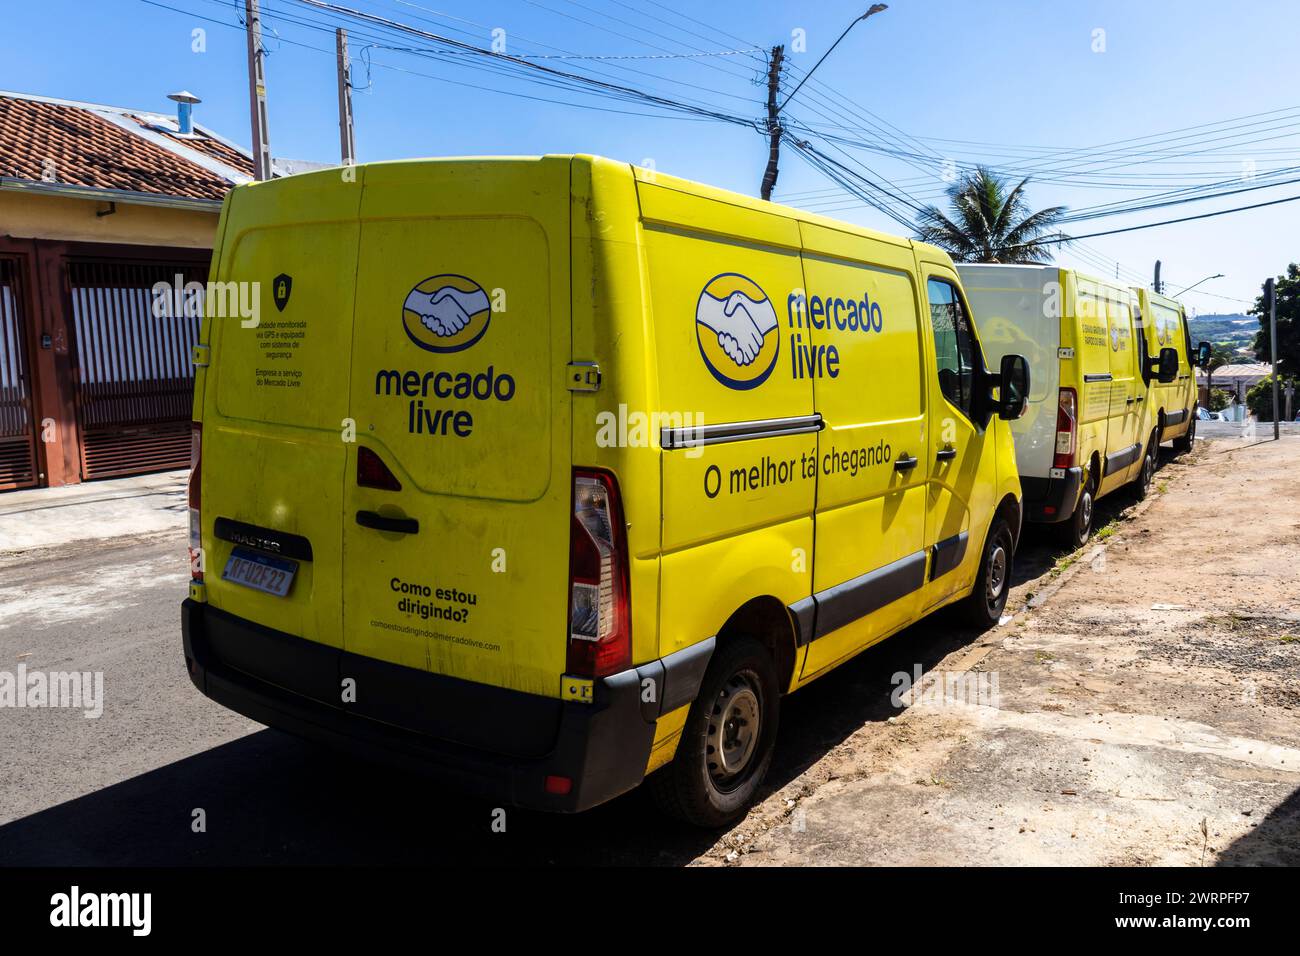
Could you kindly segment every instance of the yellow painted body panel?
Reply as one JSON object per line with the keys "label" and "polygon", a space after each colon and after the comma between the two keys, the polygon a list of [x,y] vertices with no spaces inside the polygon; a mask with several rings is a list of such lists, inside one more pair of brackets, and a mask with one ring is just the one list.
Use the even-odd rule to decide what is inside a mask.
{"label": "yellow painted body panel", "polygon": [[1169,440],[1185,435],[1196,409],[1198,393],[1193,365],[1194,356],[1189,351],[1192,347],[1184,308],[1180,302],[1143,288],[1135,288],[1144,322],[1148,355],[1156,358],[1162,348],[1173,347],[1178,353],[1179,359],[1177,376],[1173,382],[1163,384],[1153,380],[1150,387],[1149,414],[1152,421],[1160,421],[1162,416],[1184,412],[1181,421],[1174,424],[1165,424],[1160,440]]}
{"label": "yellow painted body panel", "polygon": [[[629,545],[633,664],[645,664],[717,635],[741,607],[761,601],[795,642],[794,605],[901,559],[923,555],[925,579],[905,595],[791,651],[790,691],[970,589],[996,508],[1021,494],[1009,428],[996,417],[982,428],[948,405],[939,389],[926,279],[934,275],[962,288],[948,257],[934,248],[595,157],[558,157],[384,163],[238,188],[224,208],[214,279],[262,283],[261,333],[209,318],[201,334],[213,364],[196,379],[195,418],[203,420],[203,530],[207,601],[240,617],[366,656],[504,688],[563,699],[573,467],[608,469],[619,483]],[[315,550],[286,598],[275,598],[221,580],[230,545],[213,534],[217,515],[304,535]],[[767,432],[698,446],[665,448],[665,429],[758,424]],[[659,717],[648,771],[671,759],[689,708]],[[376,452],[402,484],[399,492],[357,486],[361,448]],[[933,545],[965,534],[965,552],[954,570],[930,580]],[[359,511],[419,520],[418,536],[372,530],[353,519]],[[600,387],[572,390],[568,364],[598,365]],[[779,434],[772,420],[816,421],[821,429]],[[287,304],[278,304],[276,276],[294,277]],[[906,455],[920,460],[910,473],[893,466]],[[960,451],[951,462],[935,459],[950,444]]]}
{"label": "yellow painted body panel", "polygon": [[[1062,309],[1061,347],[1074,350],[1074,357],[1060,359],[1060,386],[1076,389],[1079,406],[1077,462],[1087,468],[1092,461],[1099,461],[1104,472],[1107,458],[1135,445],[1144,447],[1149,428],[1149,408],[1141,368],[1141,352],[1136,335],[1137,297],[1127,288],[1068,270],[1062,270]],[[1127,464],[1100,475],[1099,498],[1132,481],[1141,469],[1141,454]]]}

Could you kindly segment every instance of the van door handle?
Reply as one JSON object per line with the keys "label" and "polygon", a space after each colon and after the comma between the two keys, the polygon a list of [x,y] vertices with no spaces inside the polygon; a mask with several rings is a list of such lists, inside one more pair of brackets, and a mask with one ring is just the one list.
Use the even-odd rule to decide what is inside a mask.
{"label": "van door handle", "polygon": [[1129,397],[1126,401],[1127,406],[1128,405],[1132,405],[1137,400],[1133,397]]}
{"label": "van door handle", "polygon": [[957,449],[952,447],[946,447],[936,452],[936,460],[941,461],[947,461],[955,459],[957,455]]}
{"label": "van door handle", "polygon": [[899,458],[894,464],[894,470],[902,472],[909,471],[918,465],[918,459],[914,456]]}
{"label": "van door handle", "polygon": [[419,523],[417,519],[388,517],[372,511],[358,511],[355,516],[358,525],[376,530],[407,534],[418,533]]}

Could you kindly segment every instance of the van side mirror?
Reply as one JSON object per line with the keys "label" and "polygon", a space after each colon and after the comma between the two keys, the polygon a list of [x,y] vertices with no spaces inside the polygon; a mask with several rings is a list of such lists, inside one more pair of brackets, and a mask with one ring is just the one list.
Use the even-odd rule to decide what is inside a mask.
{"label": "van side mirror", "polygon": [[1158,360],[1157,379],[1159,383],[1166,384],[1174,381],[1177,376],[1179,361],[1176,349],[1169,347],[1165,347],[1160,350]]}
{"label": "van side mirror", "polygon": [[1198,344],[1196,366],[1203,369],[1207,368],[1211,360],[1213,348],[1212,343],[1206,341],[1202,341]]}
{"label": "van side mirror", "polygon": [[1030,383],[1028,361],[1023,355],[1005,355],[1001,361],[999,380],[1000,391],[997,406],[997,413],[1002,420],[1016,420],[1024,415],[1027,405]]}

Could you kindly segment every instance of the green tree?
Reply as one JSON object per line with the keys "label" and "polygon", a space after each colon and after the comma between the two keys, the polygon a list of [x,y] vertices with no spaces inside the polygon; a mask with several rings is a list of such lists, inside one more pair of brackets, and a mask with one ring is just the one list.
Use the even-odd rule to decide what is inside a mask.
{"label": "green tree", "polygon": [[1217,389],[1211,389],[1208,393],[1208,410],[1213,411],[1221,411],[1227,407],[1230,402],[1230,396],[1225,390]]}
{"label": "green tree", "polygon": [[947,190],[950,208],[949,215],[932,205],[924,208],[918,215],[915,228],[919,239],[944,249],[958,262],[1031,263],[1051,261],[1053,255],[1052,244],[1040,244],[1039,240],[1064,238],[1058,227],[1067,207],[1053,206],[1031,213],[1024,196],[1028,178],[1008,190],[1008,180],[985,167],[979,166],[965,174]]}
{"label": "green tree", "polygon": [[[1273,422],[1272,376],[1262,379],[1249,389],[1246,396],[1246,406],[1259,422]],[[1279,394],[1279,414],[1284,417],[1286,413],[1285,390],[1288,384],[1295,386],[1297,382],[1282,376]],[[1295,410],[1293,401],[1293,416]]]}
{"label": "green tree", "polygon": [[[1286,274],[1275,279],[1278,356],[1280,372],[1289,376],[1300,374],[1300,265],[1292,263],[1287,267]],[[1260,328],[1255,337],[1253,345],[1258,362],[1271,362],[1269,314],[1262,291],[1249,313],[1259,317]]]}

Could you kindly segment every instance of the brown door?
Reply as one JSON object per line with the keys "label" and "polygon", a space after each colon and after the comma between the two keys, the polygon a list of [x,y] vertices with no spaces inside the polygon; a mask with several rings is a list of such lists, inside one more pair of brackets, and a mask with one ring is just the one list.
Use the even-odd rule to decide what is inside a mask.
{"label": "brown door", "polygon": [[0,491],[31,486],[37,483],[35,424],[32,408],[27,341],[24,326],[25,305],[19,269],[15,260],[0,257]]}
{"label": "brown door", "polygon": [[[114,260],[70,259],[67,263],[67,286],[71,310],[75,363],[75,399],[81,438],[81,469],[83,480],[184,467],[189,463],[193,384],[191,349],[198,339],[201,297],[184,291],[187,283],[206,281],[207,267],[190,263],[148,263]],[[162,300],[154,290],[160,283],[174,289],[179,282],[182,294]]]}

